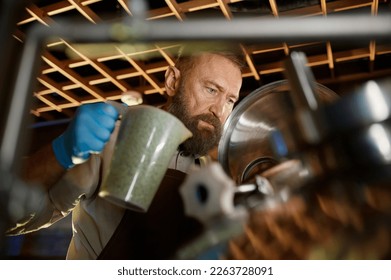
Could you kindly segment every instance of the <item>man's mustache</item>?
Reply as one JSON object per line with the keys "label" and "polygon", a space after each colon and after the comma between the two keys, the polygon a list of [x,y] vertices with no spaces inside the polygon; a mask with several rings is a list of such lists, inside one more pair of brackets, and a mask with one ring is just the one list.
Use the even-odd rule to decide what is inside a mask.
{"label": "man's mustache", "polygon": [[197,123],[200,119],[201,120],[208,123],[214,127],[216,131],[220,131],[222,126],[222,125],[219,119],[213,115],[211,114],[201,114],[196,116],[195,117],[196,121],[197,119]]}

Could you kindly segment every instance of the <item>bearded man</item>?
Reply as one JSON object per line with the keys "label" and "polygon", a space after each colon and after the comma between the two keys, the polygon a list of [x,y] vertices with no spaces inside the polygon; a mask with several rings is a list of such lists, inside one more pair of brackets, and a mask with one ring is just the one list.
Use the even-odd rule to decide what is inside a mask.
{"label": "bearded man", "polygon": [[[8,234],[22,234],[48,227],[60,219],[72,213],[73,236],[67,253],[67,259],[171,259],[181,246],[196,236],[202,229],[198,222],[184,215],[182,202],[178,190],[186,175],[199,161],[200,157],[205,155],[218,144],[223,126],[238,99],[242,81],[241,70],[242,62],[234,52],[197,52],[188,57],[180,57],[175,65],[168,68],[165,77],[165,88],[167,95],[167,102],[161,108],[176,116],[193,133],[193,137],[184,142],[172,159],[166,174],[146,214],[127,210],[115,205],[98,196],[100,185],[109,165],[118,131],[118,111],[109,103],[97,103],[84,105],[78,108],[73,119],[64,133],[54,140],[50,146],[44,148],[26,160],[23,177],[26,181],[38,183],[46,188],[46,206],[38,212],[32,214],[9,230]],[[83,161],[77,162],[73,161],[76,151],[83,152]]]}

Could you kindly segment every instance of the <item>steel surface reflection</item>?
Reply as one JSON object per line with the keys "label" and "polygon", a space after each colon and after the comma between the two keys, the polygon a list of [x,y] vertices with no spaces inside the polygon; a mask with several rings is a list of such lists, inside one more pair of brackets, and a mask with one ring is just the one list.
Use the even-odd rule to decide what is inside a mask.
{"label": "steel surface reflection", "polygon": [[[218,159],[229,176],[230,176],[239,184],[246,180],[252,174],[261,172],[275,166],[278,162],[274,155],[272,144],[270,140],[271,134],[278,126],[280,122],[291,118],[294,110],[290,95],[289,85],[286,80],[281,80],[264,86],[257,89],[244,98],[234,110],[228,119],[225,125],[218,149]],[[330,101],[337,99],[337,94],[323,85],[316,84],[316,93],[321,101]]]}

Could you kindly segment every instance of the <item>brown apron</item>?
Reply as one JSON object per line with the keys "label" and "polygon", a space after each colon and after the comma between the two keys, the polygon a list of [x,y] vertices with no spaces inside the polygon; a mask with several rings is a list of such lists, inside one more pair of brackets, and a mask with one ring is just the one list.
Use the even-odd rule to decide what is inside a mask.
{"label": "brown apron", "polygon": [[179,247],[198,235],[202,231],[202,226],[197,220],[188,217],[184,215],[183,204],[179,191],[179,187],[183,182],[186,174],[176,170],[168,169],[147,213],[142,213],[126,210],[125,214],[110,240],[97,259],[173,259]]}

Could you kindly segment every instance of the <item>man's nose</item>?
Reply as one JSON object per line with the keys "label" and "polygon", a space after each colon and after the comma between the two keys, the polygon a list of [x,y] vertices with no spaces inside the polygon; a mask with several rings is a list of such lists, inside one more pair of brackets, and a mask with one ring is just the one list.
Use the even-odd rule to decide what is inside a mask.
{"label": "man's nose", "polygon": [[218,99],[213,102],[210,107],[210,110],[213,114],[215,116],[222,122],[224,120],[222,120],[223,118],[225,106],[225,100],[221,99]]}

